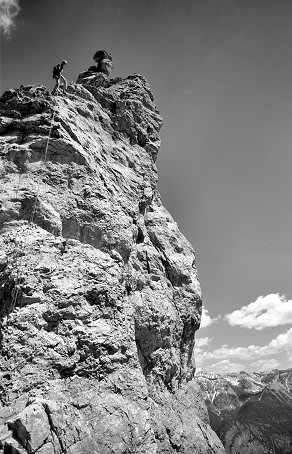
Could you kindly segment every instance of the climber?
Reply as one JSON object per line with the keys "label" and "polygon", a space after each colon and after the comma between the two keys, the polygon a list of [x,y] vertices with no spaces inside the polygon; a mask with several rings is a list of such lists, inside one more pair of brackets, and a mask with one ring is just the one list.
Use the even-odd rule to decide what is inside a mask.
{"label": "climber", "polygon": [[55,87],[54,88],[52,92],[52,94],[54,94],[58,91],[60,84],[60,79],[62,83],[63,92],[65,93],[67,90],[67,81],[63,75],[61,74],[64,68],[64,67],[67,63],[67,61],[66,60],[62,60],[61,64],[57,64],[53,69],[53,77],[56,81]]}
{"label": "climber", "polygon": [[101,72],[105,74],[108,78],[109,76],[111,71],[114,67],[114,66],[111,60],[107,58],[104,58],[100,63]]}
{"label": "climber", "polygon": [[111,54],[107,52],[104,50],[99,50],[94,54],[93,59],[97,64],[96,66],[91,66],[88,71],[99,72],[100,72],[104,74],[108,77],[109,77],[111,71],[114,67]]}

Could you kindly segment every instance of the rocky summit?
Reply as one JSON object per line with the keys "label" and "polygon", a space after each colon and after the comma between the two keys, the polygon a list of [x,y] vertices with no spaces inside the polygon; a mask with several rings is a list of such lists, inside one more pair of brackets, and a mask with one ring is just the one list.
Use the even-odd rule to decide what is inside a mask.
{"label": "rocky summit", "polygon": [[99,53],[96,57],[97,66],[81,73],[76,84],[69,85],[67,93],[52,96],[44,86],[34,85],[6,91],[0,99],[0,201],[0,317],[1,323],[0,390],[0,451],[4,454],[109,454],[224,453],[222,443],[211,428],[201,389],[194,379],[195,364],[193,352],[195,331],[199,328],[201,313],[201,294],[195,264],[194,251],[162,204],[157,188],[157,172],[155,163],[160,144],[159,132],[162,122],[147,81],[137,74],[124,78],[110,79],[111,57]]}
{"label": "rocky summit", "polygon": [[276,370],[266,373],[249,373],[243,372],[223,375],[200,372],[196,377],[196,381],[200,384],[208,409],[211,425],[222,441],[228,454],[292,454],[292,369],[282,371]]}

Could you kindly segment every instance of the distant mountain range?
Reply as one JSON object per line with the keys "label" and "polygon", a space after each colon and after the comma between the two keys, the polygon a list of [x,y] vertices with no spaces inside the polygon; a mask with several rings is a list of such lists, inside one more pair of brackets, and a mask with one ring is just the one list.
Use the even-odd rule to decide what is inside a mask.
{"label": "distant mountain range", "polygon": [[274,370],[270,372],[250,373],[245,372],[225,374],[214,374],[203,370],[196,374],[196,379],[202,390],[208,410],[211,426],[223,443],[227,454],[292,454],[292,369],[286,370]]}

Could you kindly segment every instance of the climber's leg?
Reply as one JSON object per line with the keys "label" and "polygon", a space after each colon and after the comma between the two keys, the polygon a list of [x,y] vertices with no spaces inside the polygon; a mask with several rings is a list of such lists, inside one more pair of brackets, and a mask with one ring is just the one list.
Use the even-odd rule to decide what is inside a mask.
{"label": "climber's leg", "polygon": [[52,94],[55,94],[57,91],[59,87],[60,83],[60,78],[55,78],[56,82],[55,86],[52,92]]}
{"label": "climber's leg", "polygon": [[67,90],[67,81],[63,75],[61,75],[60,78],[62,82],[63,91],[66,92]]}

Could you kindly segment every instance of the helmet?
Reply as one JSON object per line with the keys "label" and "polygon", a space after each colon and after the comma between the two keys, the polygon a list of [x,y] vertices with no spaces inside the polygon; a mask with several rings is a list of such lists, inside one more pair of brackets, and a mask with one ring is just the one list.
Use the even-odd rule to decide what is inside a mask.
{"label": "helmet", "polygon": [[67,64],[67,61],[66,60],[62,60],[61,64]]}

